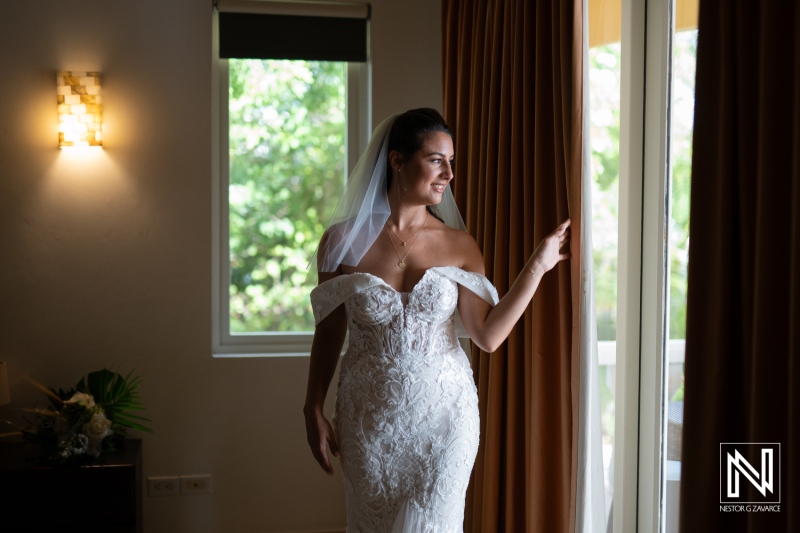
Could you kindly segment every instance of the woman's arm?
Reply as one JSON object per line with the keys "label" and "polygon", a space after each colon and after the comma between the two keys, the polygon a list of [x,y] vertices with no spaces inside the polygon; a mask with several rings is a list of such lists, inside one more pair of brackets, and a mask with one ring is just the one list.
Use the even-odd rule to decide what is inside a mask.
{"label": "woman's arm", "polygon": [[[471,291],[462,287],[459,290],[459,314],[467,332],[478,347],[487,352],[493,352],[504,342],[530,302],[543,276],[559,262],[570,257],[570,254],[561,254],[560,249],[569,241],[569,227],[571,222],[568,218],[539,244],[512,287],[496,306],[492,307]],[[463,269],[484,274],[483,260],[476,243],[474,249],[469,251]]]}
{"label": "woman's arm", "polygon": [[[304,411],[308,443],[316,460],[328,474],[332,474],[333,470],[328,454],[328,446],[334,456],[338,457],[339,453],[333,430],[323,411],[324,404],[331,381],[337,367],[346,332],[346,314],[344,304],[342,304],[316,326],[311,349],[307,390]],[[320,283],[336,275],[320,273]]]}

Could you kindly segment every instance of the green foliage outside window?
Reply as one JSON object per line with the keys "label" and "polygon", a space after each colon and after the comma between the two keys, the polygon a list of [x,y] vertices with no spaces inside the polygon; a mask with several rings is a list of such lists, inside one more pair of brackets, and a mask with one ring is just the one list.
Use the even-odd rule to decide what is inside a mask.
{"label": "green foliage outside window", "polygon": [[[589,54],[590,134],[593,187],[592,192],[593,215],[592,228],[594,281],[598,341],[616,341],[616,301],[617,297],[619,160],[620,116],[620,43],[591,48]],[[671,104],[671,177],[669,244],[669,339],[685,339],[688,252],[689,244],[689,208],[691,177],[691,151],[693,123],[695,62],[697,31],[676,33],[673,52],[673,96]],[[600,384],[601,406],[601,420],[605,442],[610,443],[614,433],[614,369],[604,369]],[[681,398],[682,387],[673,399]]]}
{"label": "green foliage outside window", "polygon": [[310,284],[306,283],[308,263],[333,212],[345,179],[345,98],[346,62],[255,60],[233,60],[229,61],[229,141],[230,177],[229,189],[230,301],[230,333],[311,331],[314,325],[309,300]]}
{"label": "green foliage outside window", "polygon": [[696,62],[697,31],[683,31],[675,34],[673,52],[673,73],[671,127],[671,205],[669,235],[670,287],[669,339],[685,339],[687,291],[688,280],[687,275],[689,244],[689,215],[694,107],[694,97]]}
{"label": "green foliage outside window", "polygon": [[[593,221],[594,275],[598,340],[616,340],[616,333],[618,188],[619,176],[620,44],[616,43],[590,49],[591,152],[593,181]],[[673,97],[671,119],[671,200],[669,252],[670,271],[669,284],[670,298],[669,339],[685,339],[687,271],[689,238],[689,204],[691,177],[691,152],[693,121],[696,31],[676,33],[673,62]]]}
{"label": "green foliage outside window", "polygon": [[590,67],[590,129],[593,215],[592,226],[594,285],[598,341],[616,340],[617,258],[620,113],[620,44],[616,43],[592,48],[589,55]]}
{"label": "green foliage outside window", "polygon": [[[616,339],[616,319],[618,240],[618,203],[620,112],[620,44],[616,43],[592,48],[589,52],[590,69],[589,80],[590,115],[590,136],[592,180],[592,233],[594,288],[598,341],[612,341]],[[613,441],[614,429],[614,367],[603,367],[599,384],[602,432],[605,445],[610,446]]]}

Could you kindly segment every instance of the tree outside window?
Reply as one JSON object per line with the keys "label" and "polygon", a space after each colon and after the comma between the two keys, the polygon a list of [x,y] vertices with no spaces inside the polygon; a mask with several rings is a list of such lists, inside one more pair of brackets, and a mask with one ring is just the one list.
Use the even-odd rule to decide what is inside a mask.
{"label": "tree outside window", "polygon": [[346,62],[230,59],[229,64],[229,162],[230,330],[232,334],[272,332],[312,331],[315,325],[307,294],[314,287],[306,281],[309,263],[340,196],[345,177]]}

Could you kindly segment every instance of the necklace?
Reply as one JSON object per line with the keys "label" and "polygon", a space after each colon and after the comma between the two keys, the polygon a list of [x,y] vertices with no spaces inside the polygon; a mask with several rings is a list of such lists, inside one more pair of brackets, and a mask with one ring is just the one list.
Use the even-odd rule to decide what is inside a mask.
{"label": "necklace", "polygon": [[[403,240],[399,237],[395,231],[388,225],[388,220],[385,225],[392,232],[403,247],[405,247],[407,243],[417,235],[424,225],[424,222],[423,224],[417,232],[413,235],[412,235],[411,239]],[[426,212],[426,217],[425,222],[427,219],[427,209]]]}
{"label": "necklace", "polygon": [[[411,239],[404,241],[401,240],[388,224],[388,220],[385,226],[387,229],[387,235],[399,260],[397,264],[399,268],[404,269],[406,266],[405,260],[409,254],[412,248],[417,241],[419,234],[426,224],[428,217],[428,213],[426,209],[426,216],[423,223]],[[392,232],[402,244],[405,248],[406,243],[413,239],[413,241],[406,251],[406,253],[401,257],[391,237],[388,233],[388,230]]]}

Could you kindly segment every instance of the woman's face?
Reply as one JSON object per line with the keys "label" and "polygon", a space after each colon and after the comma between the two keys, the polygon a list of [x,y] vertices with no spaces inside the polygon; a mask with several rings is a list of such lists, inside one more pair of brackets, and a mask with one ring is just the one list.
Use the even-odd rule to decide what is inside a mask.
{"label": "woman's face", "polygon": [[[395,174],[395,179],[400,188],[399,194],[412,202],[427,205],[440,204],[446,186],[453,178],[453,170],[454,150],[451,136],[443,132],[436,132],[426,137],[420,149],[409,159],[401,162],[400,156],[392,158],[393,166],[400,172]],[[395,156],[396,152],[391,155]]]}

